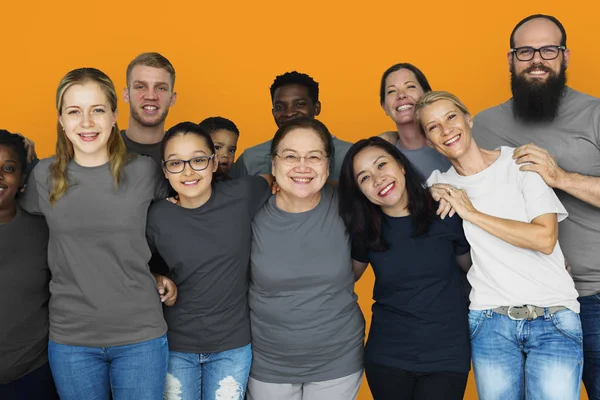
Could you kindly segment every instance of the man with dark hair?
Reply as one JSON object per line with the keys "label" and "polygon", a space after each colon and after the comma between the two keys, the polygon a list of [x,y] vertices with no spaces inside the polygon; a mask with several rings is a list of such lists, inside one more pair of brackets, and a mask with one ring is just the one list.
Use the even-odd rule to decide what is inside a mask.
{"label": "man with dark hair", "polygon": [[130,114],[128,128],[120,132],[127,148],[130,152],[149,156],[160,165],[162,160],[161,147],[161,142],[165,132],[164,125],[170,107],[175,104],[177,95],[174,91],[175,75],[174,67],[165,57],[158,53],[142,53],[129,63],[127,68],[126,77],[127,86],[123,92],[124,100],[130,105]]}
{"label": "man with dark hair", "polygon": [[[321,113],[321,104],[319,100],[319,87],[312,77],[306,74],[293,71],[276,77],[270,88],[272,103],[272,114],[278,128],[288,121],[301,117],[307,117],[314,118]],[[230,176],[235,178],[246,175],[266,174],[271,172],[271,159],[270,154],[271,140],[244,150],[230,171]],[[339,176],[343,159],[346,153],[352,144],[334,137],[333,141],[334,147],[333,157],[330,161],[330,176],[332,180],[337,180]]]}
{"label": "man with dark hair", "polygon": [[[600,144],[600,99],[584,94],[566,86],[566,71],[571,54],[566,45],[566,31],[560,22],[552,16],[538,14],[527,17],[518,23],[511,34],[508,62],[511,76],[512,99],[500,105],[483,111],[475,117],[473,130],[477,143],[488,150],[504,145],[518,147],[513,154],[521,169],[538,173],[549,186],[553,187],[570,215],[560,224],[559,235],[560,245],[571,268],[581,307],[580,315],[583,331],[584,364],[583,379],[590,399],[600,400]],[[565,334],[569,336],[569,327],[556,326]]]}

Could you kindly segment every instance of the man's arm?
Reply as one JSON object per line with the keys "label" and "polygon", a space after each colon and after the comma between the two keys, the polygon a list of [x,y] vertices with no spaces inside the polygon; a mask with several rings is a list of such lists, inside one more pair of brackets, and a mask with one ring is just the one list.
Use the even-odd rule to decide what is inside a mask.
{"label": "man's arm", "polygon": [[545,150],[533,144],[528,144],[518,147],[514,152],[513,157],[518,164],[529,163],[520,167],[521,171],[532,171],[537,173],[541,176],[548,186],[561,190],[589,204],[600,208],[600,177],[588,176],[563,170],[556,162],[552,156]]}
{"label": "man's arm", "polygon": [[589,204],[600,208],[600,178],[578,174],[579,173],[571,173],[565,172],[565,175],[559,181],[556,186],[550,185],[551,186],[561,190]]}

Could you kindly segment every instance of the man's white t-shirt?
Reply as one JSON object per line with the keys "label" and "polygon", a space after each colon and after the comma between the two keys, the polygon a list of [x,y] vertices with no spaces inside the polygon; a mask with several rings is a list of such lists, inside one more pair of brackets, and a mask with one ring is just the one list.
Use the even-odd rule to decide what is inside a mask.
{"label": "man's white t-shirt", "polygon": [[[519,306],[527,304],[541,307],[564,306],[579,314],[578,294],[572,279],[565,268],[564,257],[558,242],[550,255],[512,245],[498,238],[469,222],[462,221],[466,237],[470,244],[473,264],[467,276],[472,288],[470,296],[470,309],[479,310],[491,309],[501,306]],[[559,222],[567,217],[567,212],[553,191],[536,172],[521,171],[512,157],[514,149],[509,147],[500,147],[501,154],[495,162],[483,171],[469,176],[460,176],[453,166],[445,174],[435,170],[427,181],[429,186],[438,183],[446,183],[465,190],[474,207],[480,212],[500,218],[524,222],[530,222],[538,216],[551,213],[557,214]]]}

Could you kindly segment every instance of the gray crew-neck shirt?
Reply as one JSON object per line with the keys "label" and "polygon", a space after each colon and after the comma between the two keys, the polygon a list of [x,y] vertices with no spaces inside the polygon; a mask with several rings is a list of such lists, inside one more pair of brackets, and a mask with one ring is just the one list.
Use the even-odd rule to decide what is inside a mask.
{"label": "gray crew-neck shirt", "polygon": [[[246,149],[239,157],[233,166],[229,174],[233,179],[245,175],[251,175],[270,174],[272,171],[272,163],[270,153],[272,140],[270,140]],[[337,181],[340,175],[343,160],[352,143],[344,141],[334,137],[333,140],[333,159],[330,163],[330,174],[329,179]]]}
{"label": "gray crew-neck shirt", "polygon": [[416,168],[425,180],[431,175],[433,171],[438,170],[441,172],[446,172],[451,166],[450,162],[445,157],[429,146],[424,146],[418,149],[413,149],[411,150],[402,148],[398,142],[396,146],[400,151]]}
{"label": "gray crew-neck shirt", "polygon": [[341,378],[361,370],[363,360],[364,320],[354,292],[355,275],[352,268],[350,240],[339,212],[337,189],[327,184],[322,191],[320,202],[313,210],[300,213],[287,213],[276,206],[276,196],[272,196],[263,208],[255,217],[252,224],[251,276],[249,298],[253,353],[251,376],[259,381],[271,383],[299,383],[316,382]]}
{"label": "gray crew-neck shirt", "polygon": [[48,310],[50,273],[47,262],[48,228],[43,217],[31,215],[17,207],[17,213],[11,221],[0,225],[0,280],[3,284],[0,293],[0,361],[0,385],[16,380],[40,367],[47,362],[48,320]]}
{"label": "gray crew-neck shirt", "polygon": [[144,144],[136,142],[130,139],[126,134],[126,130],[121,130],[121,136],[129,153],[139,154],[149,157],[155,161],[157,165],[161,165],[163,156],[162,153],[162,141],[157,143],[149,144]]}
{"label": "gray crew-neck shirt", "polygon": [[[483,111],[474,118],[473,134],[476,141],[482,148],[495,149],[501,146],[517,146],[533,143],[547,150],[564,170],[590,176],[600,177],[600,99],[585,94],[567,87],[561,103],[558,114],[554,121],[545,123],[524,123],[514,118],[512,111],[512,99],[502,104]],[[568,217],[559,224],[559,240],[563,253],[571,266],[576,287],[581,297],[600,293],[600,259],[598,248],[600,241],[600,209],[584,202],[560,190],[554,190],[568,213]]]}
{"label": "gray crew-neck shirt", "polygon": [[191,353],[215,353],[242,347],[250,343],[250,326],[247,293],[248,289],[248,272],[251,242],[251,220],[272,193],[266,180],[259,176],[247,176],[238,179],[215,183],[209,200],[203,205],[195,209],[187,209],[164,200],[154,203],[149,210],[147,234],[150,245],[157,250],[171,268],[168,275],[178,286],[178,298],[175,305],[164,309],[165,318],[167,322],[169,347],[173,351]]}
{"label": "gray crew-neck shirt", "polygon": [[166,182],[157,165],[148,157],[133,157],[123,168],[123,179],[116,191],[108,163],[97,167],[82,167],[72,160],[68,166],[69,190],[52,207],[49,202],[49,194],[52,183],[49,168],[54,158],[43,159],[38,163],[29,179],[27,189],[20,200],[24,210],[45,216],[49,227],[48,261],[52,275],[50,283],[50,339],[60,344],[93,347],[111,347],[147,341],[161,336],[167,331],[154,278],[147,265],[151,255],[145,234],[148,209],[152,200],[166,197]]}

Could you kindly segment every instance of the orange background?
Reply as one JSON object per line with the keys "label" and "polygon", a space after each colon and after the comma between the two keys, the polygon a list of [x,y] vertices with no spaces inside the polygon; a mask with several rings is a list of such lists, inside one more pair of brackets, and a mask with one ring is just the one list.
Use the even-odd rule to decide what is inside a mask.
{"label": "orange background", "polygon": [[[322,107],[321,119],[335,135],[351,142],[395,127],[379,106],[378,92],[380,76],[387,67],[398,62],[412,62],[424,71],[434,89],[449,90],[462,98],[474,113],[504,101],[510,94],[506,55],[510,31],[521,18],[534,13],[545,13],[557,16],[568,30],[568,45],[572,53],[568,76],[571,87],[600,97],[600,75],[598,50],[597,17],[600,6],[598,0],[526,2],[521,1],[485,2],[477,0],[447,1],[437,0],[406,2],[383,0],[365,2],[310,0],[301,2],[261,1],[156,1],[135,2],[108,0],[97,2],[61,1],[5,1],[1,6],[2,67],[2,95],[0,99],[0,127],[26,135],[36,141],[38,154],[43,157],[53,154],[56,131],[55,91],[60,78],[71,69],[84,66],[98,67],[113,78],[119,94],[125,85],[125,69],[131,59],[143,51],[157,51],[169,58],[176,68],[178,100],[168,116],[167,127],[184,120],[199,121],[208,116],[220,115],[232,119],[241,130],[239,150],[270,138],[275,131],[268,89],[275,76],[294,69],[310,74],[320,83]],[[369,270],[358,284],[357,289],[365,315],[369,321],[373,278]],[[128,109],[121,100],[120,127],[127,127]],[[475,388],[471,379],[465,399],[476,399]],[[361,389],[361,400],[371,399],[366,382]]]}

